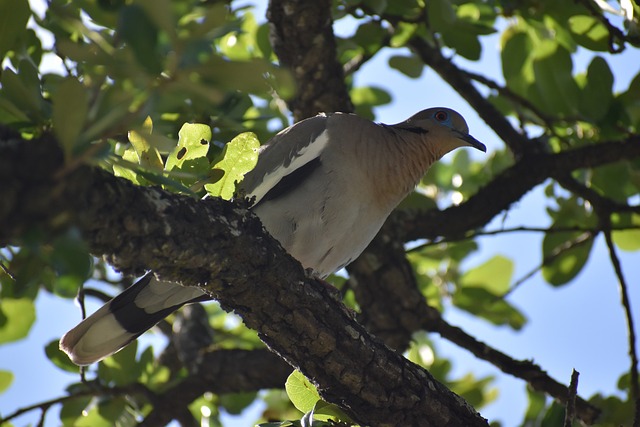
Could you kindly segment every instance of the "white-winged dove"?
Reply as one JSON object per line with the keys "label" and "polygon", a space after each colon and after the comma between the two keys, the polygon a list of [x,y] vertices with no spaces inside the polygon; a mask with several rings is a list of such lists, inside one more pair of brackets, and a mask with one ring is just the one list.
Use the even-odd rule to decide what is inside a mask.
{"label": "white-winged dove", "polygon": [[[415,186],[430,166],[444,155],[457,147],[470,146],[486,152],[486,147],[468,133],[468,126],[460,114],[448,108],[431,108],[417,113],[405,121],[394,125],[377,124],[352,114],[337,113],[317,116],[301,121],[279,133],[261,148],[256,168],[246,175],[240,186],[249,197],[256,197],[252,209],[268,231],[295,258],[321,278],[339,270],[360,255],[377,233],[390,213]],[[77,365],[89,365],[116,352],[184,304],[209,299],[200,289],[159,281],[149,273],[83,321],[60,339],[60,346]]]}

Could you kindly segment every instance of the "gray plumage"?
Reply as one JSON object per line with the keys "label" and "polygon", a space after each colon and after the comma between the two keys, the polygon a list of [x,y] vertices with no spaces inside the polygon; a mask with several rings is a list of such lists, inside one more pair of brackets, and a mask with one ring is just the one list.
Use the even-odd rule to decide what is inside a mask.
{"label": "gray plumage", "polygon": [[[485,146],[468,134],[468,125],[458,113],[446,108],[433,108],[419,112],[405,121],[394,125],[377,124],[352,114],[335,113],[306,119],[282,131],[262,147],[256,168],[247,174],[240,186],[246,195],[255,199],[252,209],[266,228],[289,253],[318,276],[323,278],[345,266],[359,256],[374,237],[390,213],[414,187],[432,164],[454,148],[467,145],[485,151]],[[85,365],[100,360],[120,349],[171,312],[188,302],[205,299],[206,295],[200,290],[159,281],[148,274],[61,338],[60,346],[76,364]]]}

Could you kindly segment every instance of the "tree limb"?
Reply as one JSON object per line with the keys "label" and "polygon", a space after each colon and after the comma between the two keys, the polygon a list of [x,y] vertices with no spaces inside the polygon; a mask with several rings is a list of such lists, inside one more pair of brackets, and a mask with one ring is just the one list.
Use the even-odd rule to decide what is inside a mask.
{"label": "tree limb", "polygon": [[501,173],[464,203],[441,210],[436,209],[420,212],[394,212],[405,225],[403,240],[432,239],[443,236],[461,236],[468,231],[484,226],[498,214],[507,209],[529,191],[547,179],[561,177],[574,170],[585,168],[591,168],[618,161],[640,157],[640,135],[632,135],[624,140],[605,142],[595,145],[590,145],[553,154],[529,154]]}
{"label": "tree limb", "polygon": [[240,204],[217,200],[196,200],[153,188],[140,188],[99,169],[83,166],[61,176],[62,156],[53,139],[46,137],[41,140],[28,142],[13,138],[0,142],[0,198],[5,202],[0,213],[0,243],[19,244],[21,236],[36,227],[49,234],[72,226],[79,229],[92,252],[105,255],[114,266],[127,272],[140,272],[149,268],[163,280],[189,285],[199,285],[217,299],[225,309],[235,311],[250,328],[257,330],[265,343],[288,362],[316,381],[321,395],[328,401],[342,406],[361,424],[383,426],[486,426],[487,422],[461,399],[435,380],[430,374],[373,338],[329,292],[323,284],[305,275],[300,264],[284,252],[278,243],[264,231],[258,219]]}
{"label": "tree limb", "polygon": [[297,93],[289,105],[296,121],[313,116],[321,112],[352,112],[353,108],[344,80],[343,67],[337,59],[335,38],[332,30],[331,0],[307,2],[292,0],[270,0],[267,15],[270,25],[271,43],[282,65],[291,71],[296,82]]}

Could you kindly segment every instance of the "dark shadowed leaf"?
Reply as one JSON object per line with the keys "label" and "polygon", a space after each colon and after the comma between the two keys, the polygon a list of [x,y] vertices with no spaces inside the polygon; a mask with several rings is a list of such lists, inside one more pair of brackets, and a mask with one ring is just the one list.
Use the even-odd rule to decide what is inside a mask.
{"label": "dark shadowed leaf", "polygon": [[73,363],[65,353],[59,349],[59,340],[55,340],[47,344],[45,348],[45,352],[50,361],[59,368],[65,371],[75,373],[79,373],[79,367]]}
{"label": "dark shadowed leaf", "polygon": [[0,64],[6,53],[13,48],[18,39],[26,33],[26,25],[31,13],[28,2],[23,0],[4,0],[0,2]]}
{"label": "dark shadowed leaf", "polygon": [[389,58],[389,67],[396,69],[409,77],[413,78],[417,78],[421,76],[424,68],[424,63],[420,59],[415,56],[394,55]]}
{"label": "dark shadowed leaf", "polygon": [[613,75],[605,59],[597,55],[591,62],[587,70],[585,86],[582,88],[581,99],[579,106],[581,113],[593,121],[598,121],[606,115],[610,108],[613,98]]}
{"label": "dark shadowed leaf", "polygon": [[162,70],[162,61],[158,51],[158,29],[141,6],[134,4],[120,9],[119,24],[119,31],[123,38],[131,48],[139,64],[150,74],[159,74]]}

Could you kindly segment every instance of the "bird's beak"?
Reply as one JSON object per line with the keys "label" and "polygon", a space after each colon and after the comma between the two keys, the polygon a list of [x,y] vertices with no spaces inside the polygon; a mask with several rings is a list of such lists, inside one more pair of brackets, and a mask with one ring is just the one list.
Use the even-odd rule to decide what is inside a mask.
{"label": "bird's beak", "polygon": [[467,134],[457,131],[455,131],[457,135],[458,138],[463,141],[468,145],[477,149],[483,152],[486,152],[486,146],[475,138],[469,134]]}

